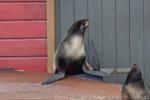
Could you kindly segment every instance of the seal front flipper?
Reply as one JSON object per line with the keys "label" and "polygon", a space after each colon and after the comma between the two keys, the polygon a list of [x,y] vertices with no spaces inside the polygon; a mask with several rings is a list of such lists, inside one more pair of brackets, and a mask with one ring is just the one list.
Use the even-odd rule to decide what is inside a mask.
{"label": "seal front flipper", "polygon": [[65,77],[65,71],[60,71],[62,72],[59,72],[51,76],[46,80],[41,84],[43,85],[47,85],[54,82],[58,80],[64,79]]}
{"label": "seal front flipper", "polygon": [[108,73],[97,71],[85,70],[84,71],[85,73],[90,75],[103,77],[109,74],[106,74]]}
{"label": "seal front flipper", "polygon": [[123,90],[121,96],[122,94],[122,100],[131,100],[131,99],[127,90],[123,85],[122,90]]}
{"label": "seal front flipper", "polygon": [[85,62],[82,67],[83,72],[89,75],[101,77],[108,75],[110,74],[104,72],[98,71],[95,70],[94,67],[90,66],[87,62]]}

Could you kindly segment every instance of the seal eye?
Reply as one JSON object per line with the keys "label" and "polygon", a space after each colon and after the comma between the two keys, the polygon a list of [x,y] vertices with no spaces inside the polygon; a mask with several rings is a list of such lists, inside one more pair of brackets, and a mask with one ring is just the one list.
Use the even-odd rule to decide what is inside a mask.
{"label": "seal eye", "polygon": [[86,21],[82,21],[80,25],[80,29],[84,29],[84,28],[88,27],[88,22]]}
{"label": "seal eye", "polygon": [[85,20],[84,23],[83,21],[81,25],[83,26],[87,25],[86,24]]}
{"label": "seal eye", "polygon": [[89,20],[87,19],[82,19],[84,20],[80,20],[76,22],[72,25],[68,31],[68,32],[75,33],[84,33],[86,29],[89,25]]}
{"label": "seal eye", "polygon": [[88,21],[84,21],[82,22],[82,26],[83,26],[87,27],[88,25]]}

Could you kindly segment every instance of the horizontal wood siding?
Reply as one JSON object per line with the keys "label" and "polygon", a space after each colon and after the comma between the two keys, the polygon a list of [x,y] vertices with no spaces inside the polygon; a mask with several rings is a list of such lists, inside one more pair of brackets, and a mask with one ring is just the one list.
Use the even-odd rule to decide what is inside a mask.
{"label": "horizontal wood siding", "polygon": [[37,1],[42,2],[43,1],[44,2],[47,0],[0,0],[0,2],[28,2],[26,1],[31,2],[39,2]]}
{"label": "horizontal wood siding", "polygon": [[13,38],[46,38],[46,21],[0,21],[0,37],[1,39],[6,38],[10,38],[8,39]]}
{"label": "horizontal wood siding", "polygon": [[0,53],[0,67],[12,67],[16,68],[20,70],[25,70],[42,72],[46,72],[47,70],[47,44],[46,23],[46,0],[0,0],[0,48],[1,46]]}
{"label": "horizontal wood siding", "polygon": [[20,70],[33,71],[42,72],[46,72],[47,70],[46,63],[47,65],[47,57],[4,57],[6,58],[0,57],[0,66],[8,67],[12,67]]}
{"label": "horizontal wood siding", "polygon": [[45,13],[46,9],[45,11],[46,7],[45,9],[46,4],[42,2],[41,3],[37,2],[39,3],[33,2],[35,3],[1,3],[0,6],[0,20],[39,20],[46,19],[46,11]]}
{"label": "horizontal wood siding", "polygon": [[46,51],[47,50],[46,46],[47,48],[46,43],[46,39],[11,39],[5,40],[7,39],[4,39],[0,40],[0,48],[1,46],[0,52],[0,56],[5,56],[3,57],[10,56],[15,56],[13,57],[18,56],[16,57],[21,56],[47,56]]}

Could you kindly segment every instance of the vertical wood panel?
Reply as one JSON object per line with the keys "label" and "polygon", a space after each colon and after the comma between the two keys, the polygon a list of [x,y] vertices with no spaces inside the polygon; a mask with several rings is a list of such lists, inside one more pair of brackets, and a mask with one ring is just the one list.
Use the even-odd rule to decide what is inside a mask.
{"label": "vertical wood panel", "polygon": [[[115,67],[116,65],[116,45],[115,41],[116,43],[115,38],[116,40],[115,35],[115,0],[103,0],[102,2],[102,6],[103,22],[103,66],[106,67]],[[106,80],[113,82],[117,81],[116,80],[115,74],[114,76],[106,78]]]}
{"label": "vertical wood panel", "polygon": [[[117,41],[117,67],[128,67],[130,63],[129,60],[129,56],[130,58],[129,53],[130,55],[129,50],[129,25],[130,27],[129,22],[129,0],[117,0],[116,3],[116,29],[117,37],[116,35],[117,39],[116,37]],[[122,83],[120,82],[124,82],[126,75],[117,75],[117,82]]]}
{"label": "vertical wood panel", "polygon": [[55,49],[55,21],[54,23],[55,19],[55,12],[54,14],[55,8],[54,9],[55,2],[54,1],[56,0],[47,0],[47,5],[48,3],[47,10],[47,44],[48,48],[47,46],[48,50],[47,51],[48,57],[47,61],[48,60],[47,66],[48,72],[53,72],[52,65],[53,67],[53,57]]}
{"label": "vertical wood panel", "polygon": [[150,76],[149,78],[150,72],[150,0],[144,0],[144,64],[145,70],[144,68],[145,78],[146,82],[150,89]]}
{"label": "vertical wood panel", "polygon": [[69,27],[73,24],[73,0],[60,0],[60,16],[61,20],[60,18],[61,32],[61,36],[63,36],[63,35],[67,30],[68,32]]}
{"label": "vertical wood panel", "polygon": [[61,31],[60,27],[61,29],[60,21],[60,17],[61,19],[60,14],[60,0],[55,0],[55,20],[56,18],[55,23],[56,23],[55,26],[56,26],[55,30],[56,34],[55,32],[56,36],[56,40],[55,43],[56,41],[55,47],[57,47],[57,46],[60,42],[61,38],[60,40],[61,36]]}
{"label": "vertical wood panel", "polygon": [[[92,40],[96,49],[98,53],[99,54],[95,56],[98,56],[99,58],[100,66],[97,66],[95,66],[97,70],[101,70],[99,69],[101,68],[99,67],[102,66],[102,22],[101,18],[102,20],[101,15],[101,1],[103,0],[87,0],[89,1],[88,6],[89,13],[88,11],[90,21],[89,32],[89,40]],[[97,60],[95,59],[93,60],[91,61],[93,61]],[[93,52],[93,50],[90,51]]]}
{"label": "vertical wood panel", "polygon": [[131,64],[136,63],[140,65],[142,71],[143,59],[143,0],[130,0],[130,52],[131,56],[130,54],[131,58],[130,57],[131,61]]}
{"label": "vertical wood panel", "polygon": [[88,11],[87,4],[87,0],[74,0],[74,21],[76,21],[87,18],[87,9]]}

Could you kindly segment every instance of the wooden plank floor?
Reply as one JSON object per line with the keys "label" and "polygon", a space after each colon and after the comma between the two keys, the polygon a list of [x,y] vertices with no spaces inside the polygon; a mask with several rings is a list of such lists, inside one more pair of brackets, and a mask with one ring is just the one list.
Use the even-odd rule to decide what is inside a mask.
{"label": "wooden plank floor", "polygon": [[120,85],[105,83],[100,81],[92,80],[87,80],[81,79],[74,77],[67,77],[66,79],[59,81],[58,81],[47,86],[41,86],[41,82],[49,76],[50,75],[45,73],[17,72],[1,72],[0,75],[0,100],[120,100],[121,91],[121,87]]}

